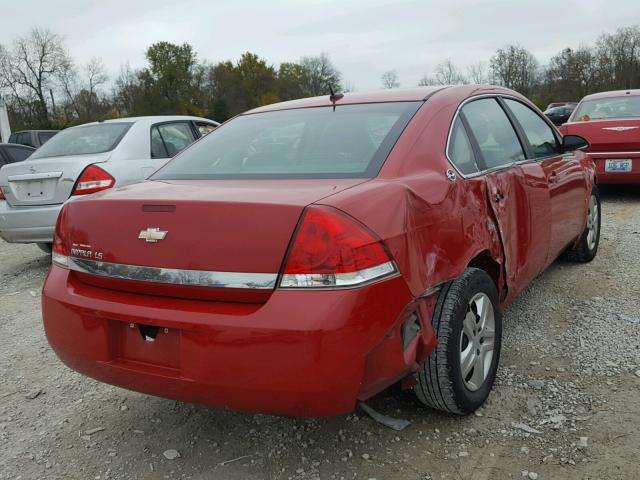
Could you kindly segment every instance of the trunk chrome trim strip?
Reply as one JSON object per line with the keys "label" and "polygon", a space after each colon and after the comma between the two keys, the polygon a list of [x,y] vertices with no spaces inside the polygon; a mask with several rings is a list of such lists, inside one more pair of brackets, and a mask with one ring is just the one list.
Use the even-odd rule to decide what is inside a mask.
{"label": "trunk chrome trim strip", "polygon": [[106,277],[127,280],[179,285],[218,288],[259,289],[275,289],[278,273],[270,273],[221,272],[217,271],[189,270],[119,264],[73,257],[66,257],[66,263],[60,258],[55,259],[57,265],[76,271]]}
{"label": "trunk chrome trim strip", "polygon": [[11,175],[7,177],[8,182],[26,181],[52,179],[58,178],[62,176],[63,172],[46,172],[42,173],[32,173]]}
{"label": "trunk chrome trim strip", "polygon": [[608,152],[596,152],[586,151],[585,153],[589,155],[604,155],[608,156],[613,155],[636,155],[640,154],[640,151],[628,151]]}

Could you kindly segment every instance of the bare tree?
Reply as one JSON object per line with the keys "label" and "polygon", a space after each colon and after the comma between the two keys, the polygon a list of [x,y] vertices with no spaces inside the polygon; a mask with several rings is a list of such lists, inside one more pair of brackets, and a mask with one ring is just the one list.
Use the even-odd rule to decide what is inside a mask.
{"label": "bare tree", "polygon": [[422,78],[419,83],[420,86],[442,85],[449,85],[464,84],[469,83],[465,77],[453,63],[450,59],[446,59],[445,61],[437,65],[434,70],[434,75],[432,76],[425,74]]}
{"label": "bare tree", "polygon": [[449,58],[437,65],[434,71],[436,82],[441,85],[449,85],[464,84],[468,82],[462,73],[458,69]]}
{"label": "bare tree", "polygon": [[468,65],[466,69],[467,71],[467,76],[471,84],[484,84],[488,83],[488,79],[486,73],[486,63],[482,61],[478,61],[478,62]]}
{"label": "bare tree", "polygon": [[424,74],[422,78],[420,80],[418,84],[420,86],[431,86],[438,85],[437,81],[432,77],[427,74]]}
{"label": "bare tree", "polygon": [[331,89],[338,91],[340,87],[341,76],[339,71],[333,65],[329,57],[325,52],[317,56],[310,56],[304,57],[299,61],[304,71],[303,88],[303,93],[308,96],[315,96],[329,94]]}
{"label": "bare tree", "polygon": [[618,29],[615,34],[604,34],[599,37],[596,43],[595,54],[597,59],[599,74],[607,89],[625,89],[640,85],[640,26],[635,26]]}
{"label": "bare tree", "polygon": [[492,78],[492,82],[515,90],[525,95],[530,95],[535,87],[537,80],[538,63],[534,56],[529,51],[522,47],[517,45],[510,45],[497,51],[490,61],[490,71]]}
{"label": "bare tree", "polygon": [[561,99],[578,100],[589,93],[597,89],[602,82],[598,79],[599,71],[596,57],[591,48],[583,46],[575,50],[567,48],[551,58],[549,64],[544,73],[544,89]]}
{"label": "bare tree", "polygon": [[396,70],[389,70],[384,73],[381,77],[382,88],[389,89],[398,88],[400,85],[397,72]]}
{"label": "bare tree", "polygon": [[72,63],[61,38],[47,29],[35,27],[27,36],[15,39],[12,50],[5,52],[0,71],[0,83],[9,91],[16,102],[22,105],[31,104],[35,121],[41,126],[49,126],[51,122],[49,107],[53,101],[53,89],[57,87],[56,82],[66,72],[70,70]]}
{"label": "bare tree", "polygon": [[102,59],[94,57],[85,65],[84,70],[86,75],[89,93],[96,93],[97,88],[105,84],[108,80],[108,76]]}

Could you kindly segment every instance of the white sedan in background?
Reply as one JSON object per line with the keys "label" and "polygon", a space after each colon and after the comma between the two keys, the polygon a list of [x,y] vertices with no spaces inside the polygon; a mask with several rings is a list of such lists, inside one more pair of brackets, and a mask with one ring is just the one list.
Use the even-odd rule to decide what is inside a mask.
{"label": "white sedan in background", "polygon": [[50,251],[56,220],[64,202],[75,196],[86,195],[111,188],[141,181],[165,164],[169,159],[196,140],[217,127],[218,123],[204,118],[184,116],[151,116],[110,120],[82,125],[63,130],[36,151],[26,161],[4,166],[0,171],[0,237],[11,243],[36,243],[45,251]]}

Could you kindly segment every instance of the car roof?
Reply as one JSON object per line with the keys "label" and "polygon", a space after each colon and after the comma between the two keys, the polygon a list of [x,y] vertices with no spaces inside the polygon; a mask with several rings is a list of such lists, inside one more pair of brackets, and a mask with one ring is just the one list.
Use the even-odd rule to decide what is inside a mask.
{"label": "car roof", "polygon": [[136,123],[140,122],[149,124],[154,123],[181,120],[204,121],[219,124],[219,122],[201,117],[181,115],[159,115],[155,116],[125,117],[94,122],[86,123],[79,126],[93,125],[107,123]]}
{"label": "car roof", "polygon": [[[364,92],[346,92],[343,97],[336,101],[336,105],[394,102],[401,102],[424,101],[436,93],[443,91],[455,97],[460,96],[469,96],[486,93],[500,93],[514,95],[513,91],[504,88],[487,85],[455,85],[451,86],[433,86],[402,89],[386,89]],[[330,106],[333,104],[328,95],[319,96],[276,103],[252,109],[243,114],[249,114],[290,109]]]}
{"label": "car roof", "polygon": [[605,98],[621,97],[627,95],[632,96],[636,96],[640,95],[640,89],[630,89],[626,90],[620,90],[612,91],[600,92],[585,96],[581,101]]}

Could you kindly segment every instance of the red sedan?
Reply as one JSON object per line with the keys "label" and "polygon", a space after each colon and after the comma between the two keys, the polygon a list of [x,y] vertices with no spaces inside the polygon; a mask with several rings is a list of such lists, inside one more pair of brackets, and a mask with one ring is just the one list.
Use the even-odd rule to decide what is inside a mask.
{"label": "red sedan", "polygon": [[600,217],[593,162],[579,150],[587,145],[580,137],[564,136],[525,98],[507,89],[470,86],[456,86],[327,96],[265,106],[236,117],[184,151],[144,183],[111,190],[67,203],[58,219],[52,265],[43,290],[43,317],[48,340],[62,361],[75,370],[102,381],[141,392],[215,407],[291,415],[333,415],[351,411],[359,400],[364,400],[397,382],[415,390],[420,400],[433,408],[458,414],[473,412],[486,400],[495,378],[501,346],[502,309],[560,254],[581,263],[593,259],[598,248]]}
{"label": "red sedan", "polygon": [[590,144],[588,152],[596,164],[598,183],[607,184],[640,184],[640,89],[603,92],[584,97],[574,111],[568,122],[561,127],[563,134],[579,135],[587,139]]}

